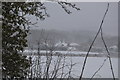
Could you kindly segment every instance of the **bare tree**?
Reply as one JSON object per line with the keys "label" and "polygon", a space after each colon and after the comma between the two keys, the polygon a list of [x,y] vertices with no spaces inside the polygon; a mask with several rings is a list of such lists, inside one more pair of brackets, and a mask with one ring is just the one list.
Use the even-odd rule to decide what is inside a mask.
{"label": "bare tree", "polygon": [[103,41],[106,51],[107,51],[110,64],[112,75],[114,80],[115,80],[114,72],[113,69],[111,60],[109,51],[103,37],[102,31],[102,27],[103,23],[108,11],[109,7],[109,2],[107,5],[107,8],[104,15],[99,28],[97,33],[90,46],[84,61],[81,74],[79,80],[82,80],[82,78],[85,67],[89,53],[92,48],[92,47],[94,43],[97,38],[98,35],[101,31],[101,37]]}

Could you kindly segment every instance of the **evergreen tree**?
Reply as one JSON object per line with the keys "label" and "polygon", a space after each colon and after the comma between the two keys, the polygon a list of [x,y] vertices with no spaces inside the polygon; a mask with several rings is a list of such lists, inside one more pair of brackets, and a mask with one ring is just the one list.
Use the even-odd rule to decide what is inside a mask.
{"label": "evergreen tree", "polygon": [[[3,77],[7,78],[24,77],[29,74],[27,69],[30,67],[30,63],[28,59],[27,60],[25,55],[24,57],[21,53],[20,55],[19,53],[24,51],[24,47],[27,47],[27,42],[26,38],[28,34],[29,30],[29,25],[33,24],[26,18],[26,15],[31,15],[36,16],[37,19],[43,20],[47,17],[49,16],[46,11],[46,6],[45,8],[44,3],[38,2],[33,3],[19,2],[2,2],[2,19],[3,23],[2,28],[2,65]],[[67,13],[70,14],[71,12],[64,6],[67,5],[78,10],[80,10],[74,4],[63,2],[58,2]]]}

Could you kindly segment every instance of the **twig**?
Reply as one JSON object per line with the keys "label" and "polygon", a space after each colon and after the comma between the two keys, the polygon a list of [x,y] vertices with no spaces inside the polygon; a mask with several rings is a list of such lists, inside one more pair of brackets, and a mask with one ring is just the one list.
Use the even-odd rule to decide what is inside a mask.
{"label": "twig", "polygon": [[65,58],[67,57],[64,56],[62,67],[62,71],[61,78],[62,79],[64,72],[63,73],[65,64]]}
{"label": "twig", "polygon": [[66,13],[71,14],[72,13],[68,8],[67,10],[67,6],[71,7],[77,10],[79,10],[81,9],[75,6],[77,5],[66,2],[63,2],[61,1],[57,3],[63,8]]}
{"label": "twig", "polygon": [[62,56],[61,58],[61,56],[58,56],[57,64],[56,64],[55,68],[54,72],[55,70],[54,75],[52,80],[54,80],[56,77],[59,70],[60,65],[61,61]]}
{"label": "twig", "polygon": [[90,79],[90,80],[94,79],[93,78],[100,70],[104,65],[106,61],[108,58],[105,58],[102,64],[98,69],[93,75]]}
{"label": "twig", "polygon": [[81,74],[79,80],[82,80],[82,78],[84,70],[87,60],[89,53],[97,37],[101,30],[104,20],[109,8],[109,4],[108,2],[107,8],[104,15],[101,23],[97,33],[93,41],[90,46],[88,51],[85,57],[85,58],[82,69]]}

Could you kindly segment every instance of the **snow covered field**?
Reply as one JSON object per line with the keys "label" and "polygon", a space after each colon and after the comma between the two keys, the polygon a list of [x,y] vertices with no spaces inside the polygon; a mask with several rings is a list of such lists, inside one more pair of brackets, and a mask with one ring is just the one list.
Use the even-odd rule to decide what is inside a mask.
{"label": "snow covered field", "polygon": [[[71,56],[76,57],[80,56],[81,57],[85,57],[87,53],[88,52],[82,51],[53,51],[52,54],[54,56],[60,56],[58,55],[65,56]],[[105,51],[104,53],[98,52],[89,52],[89,57],[106,57],[107,55],[107,54]],[[21,54],[30,55],[38,55],[38,51],[36,50],[26,50]],[[44,56],[48,55],[51,56],[51,55],[50,51],[40,50],[39,53],[39,55]],[[118,53],[114,53],[110,52],[111,53],[111,57],[117,57],[118,55]]]}
{"label": "snow covered field", "polygon": [[[71,72],[71,76],[75,78],[79,78],[81,71],[84,59],[84,57],[68,57],[68,55],[65,59],[65,65],[69,65],[70,66],[66,66],[64,69],[64,74],[67,74],[69,71],[71,63],[71,61],[73,65],[75,62],[75,64],[72,68]],[[103,63],[106,58],[104,57],[88,57],[87,63],[85,69],[83,77],[86,78],[91,78],[94,73],[98,70]],[[112,76],[111,69],[109,64],[109,60],[107,59],[104,65],[100,70],[94,77],[95,78],[112,78]],[[115,75],[116,78],[118,78],[118,59],[116,58],[112,58],[112,62]],[[49,73],[51,73],[54,69],[55,62],[56,62],[58,58],[57,56],[53,56],[52,59],[52,61],[50,67]],[[42,62],[45,62],[46,61],[46,57],[44,56],[41,57]],[[60,66],[58,67],[62,67],[63,59],[63,57],[60,63]],[[61,76],[59,76],[60,75],[62,70],[60,70],[58,71],[59,75],[58,76],[59,77]],[[42,69],[44,70],[44,66],[45,66],[43,63]],[[33,56],[33,60],[35,57],[36,56]]]}
{"label": "snow covered field", "polygon": [[[106,58],[98,57],[89,57],[87,61],[86,67],[85,70],[83,77],[87,78],[91,78],[91,77],[95,72],[95,71],[99,70],[98,69],[102,64],[105,59]],[[101,69],[95,76],[95,78],[112,78],[112,75],[109,63],[109,62],[108,58],[104,65]],[[71,73],[75,76],[73,77],[79,77],[83,63],[84,57],[72,57],[73,62],[74,62],[78,63],[73,67],[73,72]],[[113,67],[116,79],[118,76],[118,63],[117,58],[112,58]],[[68,57],[68,63],[69,61],[70,57],[69,59]]]}
{"label": "snow covered field", "polygon": [[[53,51],[54,53],[62,53],[62,54],[87,54],[87,52],[84,52],[84,51]],[[38,52],[38,50],[25,50],[24,53],[37,53]],[[46,53],[46,51],[45,50],[41,50],[40,53]],[[96,52],[90,52],[90,54],[100,54],[100,53],[96,53]],[[47,51],[49,53],[49,51]],[[102,54],[102,53],[101,54]]]}
{"label": "snow covered field", "polygon": [[[59,56],[57,55],[66,56],[75,56],[73,57],[78,56],[85,57],[87,53],[88,52],[82,51],[53,51],[52,54],[54,56]],[[103,53],[101,53],[93,52],[89,52],[89,57],[103,57],[107,55]],[[38,51],[36,50],[25,50],[23,53],[27,55],[38,55]],[[50,51],[41,50],[40,52],[39,50],[39,55],[44,56],[48,55],[51,56],[51,55]]]}
{"label": "snow covered field", "polygon": [[[69,65],[70,66],[66,66],[64,69],[64,73],[68,74],[66,73],[70,71],[69,70],[71,63],[74,64],[75,62],[75,64],[72,68],[71,72],[71,76],[75,78],[79,78],[81,71],[83,63],[85,57],[75,56],[76,57],[69,56],[65,56],[65,65]],[[106,58],[107,57],[88,57],[87,62],[83,76],[83,78],[91,78],[94,73],[98,70],[103,63]],[[94,77],[95,78],[112,78],[111,68],[110,67],[109,60],[107,59],[104,64],[102,68],[100,70]],[[111,61],[112,59],[113,68],[115,75],[116,78],[118,78],[118,58],[113,58],[112,56]],[[55,51],[55,53],[70,54],[84,54],[84,56],[87,52],[71,51]],[[50,71],[48,72],[52,72],[54,69],[55,62],[58,60],[58,56],[52,56],[52,61],[50,67]],[[27,50],[23,53],[36,53],[37,55],[37,50],[34,50],[32,51]],[[42,56],[40,57],[42,62],[45,62],[46,60],[46,56]],[[60,66],[58,67],[62,67],[63,61],[63,55],[61,59]],[[32,55],[33,60],[36,60],[34,59],[39,56],[35,55]],[[89,54],[101,54],[99,53],[89,52],[91,53]],[[46,51],[39,51],[42,53],[46,53]],[[43,65],[42,68],[43,70],[45,65],[43,64],[42,64]],[[61,74],[61,70],[59,70],[58,73]],[[59,74],[58,77],[60,77]]]}

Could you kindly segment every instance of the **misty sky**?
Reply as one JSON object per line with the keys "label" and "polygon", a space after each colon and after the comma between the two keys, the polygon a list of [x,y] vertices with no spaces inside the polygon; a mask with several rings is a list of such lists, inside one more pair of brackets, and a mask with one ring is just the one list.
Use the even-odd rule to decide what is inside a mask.
{"label": "misty sky", "polygon": [[[40,21],[40,19],[36,25],[36,26],[40,26],[33,29],[42,29],[42,28],[46,29],[50,29],[65,30],[82,30],[97,31],[98,29],[104,14],[107,7],[107,3],[103,2],[80,2],[74,3],[81,9],[80,11],[76,11],[75,9],[67,7],[72,11],[72,14],[68,15],[61,7],[61,6],[56,3],[52,3],[48,2],[50,3],[45,3],[46,7],[47,7],[47,11],[50,15],[50,17],[45,19],[44,21]],[[106,17],[103,25],[103,29],[104,33],[108,34],[109,35],[117,35],[118,31],[118,3],[110,3],[110,5],[108,13]],[[32,18],[33,21],[36,21],[35,18]]]}

